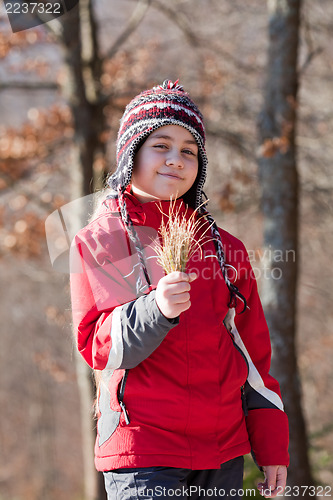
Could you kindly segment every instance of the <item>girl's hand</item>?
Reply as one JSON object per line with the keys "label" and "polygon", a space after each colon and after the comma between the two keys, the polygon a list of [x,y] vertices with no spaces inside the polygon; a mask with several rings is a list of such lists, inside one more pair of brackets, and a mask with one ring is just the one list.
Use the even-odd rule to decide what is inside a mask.
{"label": "girl's hand", "polygon": [[177,317],[184,311],[190,308],[191,304],[190,299],[190,288],[191,290],[190,282],[194,281],[198,276],[194,273],[187,274],[182,272],[173,272],[160,279],[157,286],[155,299],[158,307],[164,316],[170,319]]}
{"label": "girl's hand", "polygon": [[277,496],[277,495],[281,496],[284,490],[286,485],[287,475],[287,466],[263,466],[263,470],[265,475],[265,483],[259,483],[258,487],[260,494],[266,498],[273,498]]}

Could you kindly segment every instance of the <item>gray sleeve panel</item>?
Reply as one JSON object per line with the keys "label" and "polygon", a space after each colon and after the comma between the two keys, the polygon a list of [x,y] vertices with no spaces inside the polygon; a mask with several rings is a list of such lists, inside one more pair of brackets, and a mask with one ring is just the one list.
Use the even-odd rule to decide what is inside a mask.
{"label": "gray sleeve panel", "polygon": [[267,408],[275,409],[279,409],[279,408],[261,394],[251,387],[251,385],[247,382],[246,382],[244,387],[246,400],[246,405],[248,410]]}
{"label": "gray sleeve panel", "polygon": [[123,344],[123,358],[122,363],[119,368],[124,369],[134,368],[145,359],[150,356],[155,349],[159,346],[169,331],[179,323],[179,317],[171,319],[166,318],[160,311],[155,300],[156,291],[155,290],[146,295],[142,296],[135,300],[122,306],[120,315]]}

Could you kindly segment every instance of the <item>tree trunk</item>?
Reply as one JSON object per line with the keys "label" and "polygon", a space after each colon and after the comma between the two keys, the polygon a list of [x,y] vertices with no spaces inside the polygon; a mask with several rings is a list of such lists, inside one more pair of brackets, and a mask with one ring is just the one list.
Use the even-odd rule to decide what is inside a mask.
{"label": "tree trunk", "polygon": [[290,422],[290,451],[291,461],[288,478],[288,485],[307,486],[313,484],[308,457],[308,444],[304,418],[301,405],[301,390],[295,345],[296,323],[296,297],[298,262],[298,193],[299,187],[297,167],[295,139],[297,112],[298,74],[297,69],[301,0],[269,0],[269,32],[268,75],[263,110],[259,118],[259,136],[260,144],[258,162],[262,196],[262,209],[264,221],[264,246],[265,274],[262,285],[263,304],[271,334],[273,354],[272,361],[272,374],[279,380],[287,414]]}
{"label": "tree trunk", "polygon": [[[96,26],[90,0],[80,0],[79,5],[62,17],[61,21],[63,28],[60,41],[62,46],[67,73],[66,81],[63,86],[63,94],[71,108],[74,122],[74,141],[70,169],[72,200],[79,200],[95,190],[96,180],[94,173],[94,163],[97,158],[104,158],[105,154],[104,143],[100,140],[102,131],[106,129],[102,100],[100,93],[100,82],[102,62],[99,56],[96,34]],[[91,369],[85,363],[78,353],[75,358],[81,407],[82,444],[84,469],[84,500],[106,500],[106,495],[102,473],[97,473],[94,464],[94,447],[95,433],[92,412],[94,392],[94,387]],[[86,223],[85,204],[83,201],[81,210],[79,202],[77,206],[77,213],[73,215],[78,229]]]}
{"label": "tree trunk", "polygon": [[[107,130],[106,116],[103,112],[108,99],[103,93],[101,81],[103,62],[98,44],[97,27],[93,9],[92,0],[80,0],[77,6],[61,18],[62,29],[57,34],[64,53],[64,59],[67,71],[67,80],[63,87],[63,94],[71,108],[74,121],[73,161],[70,167],[70,173],[72,185],[72,200],[78,200],[94,192],[102,187],[104,174],[104,164],[106,153],[106,148],[101,134]],[[106,495],[102,473],[97,475],[93,463],[93,450],[92,446],[95,436],[93,428],[91,409],[93,400],[94,387],[91,371],[79,356],[76,356],[78,383],[81,401],[81,413],[83,437],[85,500],[106,500]],[[112,57],[140,23],[148,9],[151,0],[140,0],[123,32],[115,42],[108,53],[108,58]],[[78,229],[87,222],[84,206],[81,211],[77,203],[78,211],[76,215]]]}

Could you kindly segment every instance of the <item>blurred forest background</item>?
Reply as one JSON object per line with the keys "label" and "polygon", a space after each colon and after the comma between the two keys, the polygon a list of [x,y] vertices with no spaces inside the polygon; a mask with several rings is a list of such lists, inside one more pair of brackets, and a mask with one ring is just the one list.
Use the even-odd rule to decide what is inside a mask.
{"label": "blurred forest background", "polygon": [[[243,240],[249,251],[263,293],[264,289],[265,246],[263,238],[265,221],[261,201],[263,188],[258,168],[258,156],[273,157],[277,149],[283,155],[289,144],[271,142],[263,144],[259,142],[258,122],[266,94],[269,42],[268,25],[274,4],[289,5],[293,1],[187,0],[93,0],[80,0],[79,7],[48,24],[13,34],[3,6],[0,17],[0,273],[1,277],[0,330],[0,500],[96,500],[103,495],[90,490],[87,481],[91,464],[84,448],[92,458],[90,431],[93,427],[91,397],[88,390],[88,403],[82,400],[82,383],[88,372],[77,362],[70,324],[71,320],[67,273],[52,268],[45,239],[45,220],[55,210],[69,202],[100,187],[105,173],[115,168],[115,143],[119,120],[125,105],[137,93],[168,78],[179,81],[199,105],[206,119],[209,175],[205,190],[210,200],[210,209],[221,226]],[[333,246],[332,168],[333,146],[333,5],[331,0],[303,0],[298,38],[298,94],[293,106],[298,118],[295,139],[299,180],[297,321],[294,327],[298,369],[293,376],[302,386],[301,402],[307,433],[304,444],[308,451],[312,478],[307,471],[309,483],[333,487],[333,425],[332,416],[333,338],[332,277],[331,250]],[[260,474],[248,464],[246,486],[252,488]],[[284,386],[284,367],[274,362],[274,372]],[[59,252],[65,250],[63,241],[58,240]],[[282,326],[286,318],[283,308],[280,314]],[[291,478],[299,465],[295,462],[291,469]],[[291,413],[293,402],[287,399]],[[77,379],[83,369],[82,381]]]}

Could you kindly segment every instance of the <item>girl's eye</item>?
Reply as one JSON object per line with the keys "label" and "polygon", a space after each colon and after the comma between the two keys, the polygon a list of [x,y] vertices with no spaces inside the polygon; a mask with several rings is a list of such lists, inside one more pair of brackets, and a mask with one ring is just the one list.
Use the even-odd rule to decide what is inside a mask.
{"label": "girl's eye", "polygon": [[196,155],[193,151],[188,149],[184,149],[183,152],[189,155],[196,156]]}
{"label": "girl's eye", "polygon": [[160,148],[162,149],[167,148],[167,146],[163,144],[156,144],[152,147],[156,148]]}

